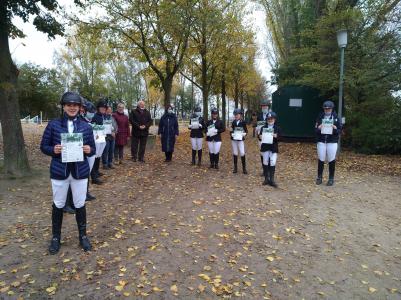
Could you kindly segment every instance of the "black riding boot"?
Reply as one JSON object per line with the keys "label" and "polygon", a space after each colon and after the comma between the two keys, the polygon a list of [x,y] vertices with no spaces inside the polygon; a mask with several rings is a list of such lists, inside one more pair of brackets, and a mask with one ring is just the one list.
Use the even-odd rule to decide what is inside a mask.
{"label": "black riding boot", "polygon": [[63,216],[63,209],[61,208],[57,208],[54,203],[52,209],[52,239],[50,243],[49,249],[49,253],[53,255],[54,254],[58,253],[58,252],[60,248],[61,236],[61,231]]}
{"label": "black riding boot", "polygon": [[215,162],[214,160],[215,164],[214,167],[216,168],[214,169],[219,169],[219,164],[218,166],[219,162],[219,153],[218,153],[216,154],[215,155]]}
{"label": "black riding boot", "polygon": [[275,175],[275,166],[270,166],[270,175],[269,173],[270,179],[270,185],[273,187],[277,188],[277,184],[276,184],[274,179]]}
{"label": "black riding boot", "polygon": [[263,165],[264,167],[263,162],[263,157],[261,154],[260,158],[261,158],[262,172],[260,176],[265,176],[265,171]]}
{"label": "black riding boot", "polygon": [[75,207],[73,201],[73,197],[71,187],[70,185],[68,189],[67,196],[65,206],[64,205],[63,211],[70,214],[74,214],[75,212]]}
{"label": "black riding boot", "polygon": [[210,161],[210,168],[214,168],[214,158],[215,154],[211,153],[209,153]]}
{"label": "black riding boot", "polygon": [[234,166],[233,173],[237,173],[238,172],[237,167],[238,161],[238,157],[237,155],[233,155],[233,160]]}
{"label": "black riding boot", "polygon": [[91,174],[92,184],[99,184],[99,185],[103,183],[100,179],[99,181],[99,174],[100,158],[95,158],[95,161],[93,167],[91,171]]}
{"label": "black riding boot", "polygon": [[319,185],[322,183],[322,179],[324,167],[324,161],[318,160],[318,173],[316,181],[316,184]]}
{"label": "black riding boot", "polygon": [[248,174],[247,170],[246,169],[246,157],[244,156],[242,156],[241,159],[243,171],[243,174]]}
{"label": "black riding boot", "polygon": [[270,184],[269,173],[269,165],[262,165],[263,167],[263,174],[265,179],[263,183],[263,185],[268,185]]}
{"label": "black riding boot", "polygon": [[202,156],[202,150],[198,150],[198,166],[201,166]]}
{"label": "black riding boot", "polygon": [[196,164],[196,150],[192,150],[192,159],[191,164],[194,165]]}
{"label": "black riding boot", "polygon": [[89,189],[89,178],[88,180],[87,189],[86,200],[84,201],[91,201],[96,199],[96,197],[90,194]]}
{"label": "black riding boot", "polygon": [[79,234],[79,241],[82,248],[85,252],[91,250],[91,245],[86,233],[87,222],[86,219],[86,207],[84,206],[80,208],[76,208],[76,220],[78,228]]}
{"label": "black riding boot", "polygon": [[327,183],[327,186],[332,186],[334,183],[335,166],[336,161],[334,159],[333,161],[329,162],[329,179]]}

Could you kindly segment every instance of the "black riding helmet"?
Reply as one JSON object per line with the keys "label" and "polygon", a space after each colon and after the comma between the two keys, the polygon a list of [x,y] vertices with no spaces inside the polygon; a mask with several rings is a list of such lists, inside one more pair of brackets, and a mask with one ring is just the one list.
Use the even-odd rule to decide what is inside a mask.
{"label": "black riding helmet", "polygon": [[196,113],[197,112],[201,112],[201,108],[198,106],[194,108],[194,112]]}
{"label": "black riding helmet", "polygon": [[78,94],[74,92],[65,92],[62,96],[60,100],[61,105],[70,104],[77,104],[82,105],[82,97]]}
{"label": "black riding helmet", "polygon": [[233,115],[241,114],[242,116],[243,113],[241,109],[237,108],[235,110],[234,108]]}
{"label": "black riding helmet", "polygon": [[97,109],[102,108],[100,107],[106,108],[108,107],[107,102],[105,100],[101,100],[97,103],[96,107]]}
{"label": "black riding helmet", "polygon": [[216,115],[218,114],[218,110],[216,108],[212,108],[211,111],[212,116],[213,114]]}
{"label": "black riding helmet", "polygon": [[325,101],[323,104],[323,109],[328,108],[329,108],[333,109],[335,105],[334,104],[332,101],[328,100],[329,101]]}
{"label": "black riding helmet", "polygon": [[266,121],[270,118],[278,119],[277,118],[277,114],[274,112],[269,112],[266,117]]}

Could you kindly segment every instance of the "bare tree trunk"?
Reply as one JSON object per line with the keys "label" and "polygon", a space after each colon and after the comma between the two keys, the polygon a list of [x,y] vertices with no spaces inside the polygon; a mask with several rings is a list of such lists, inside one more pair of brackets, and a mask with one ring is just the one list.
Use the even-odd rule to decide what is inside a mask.
{"label": "bare tree trunk", "polygon": [[163,82],[162,84],[164,92],[164,103],[163,103],[165,108],[170,104],[171,98],[172,85],[173,81],[173,76],[167,76]]}
{"label": "bare tree trunk", "polygon": [[0,108],[0,118],[3,140],[4,162],[4,173],[8,175],[19,177],[29,173],[30,169],[27,154],[25,148],[24,140],[20,118],[19,105],[16,89],[18,71],[11,58],[9,47],[7,26],[5,23],[6,19],[6,7],[2,4],[0,7]]}
{"label": "bare tree trunk", "polygon": [[225,125],[226,125],[226,89],[225,72],[225,68],[223,68],[223,72],[222,76],[221,87],[222,105],[222,119]]}

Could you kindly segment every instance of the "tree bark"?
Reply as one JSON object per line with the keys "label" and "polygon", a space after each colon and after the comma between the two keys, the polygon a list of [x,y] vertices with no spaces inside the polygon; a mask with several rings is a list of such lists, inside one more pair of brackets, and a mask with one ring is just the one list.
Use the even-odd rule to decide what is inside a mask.
{"label": "tree bark", "polygon": [[27,155],[25,147],[23,133],[20,118],[20,114],[18,98],[16,88],[18,71],[12,60],[9,48],[8,35],[8,28],[6,24],[6,9],[5,5],[0,5],[0,118],[3,141],[4,161],[4,173],[11,176],[19,177],[29,173],[30,169]]}
{"label": "tree bark", "polygon": [[222,105],[222,119],[225,125],[226,123],[226,85],[225,72],[225,68],[224,66],[223,71],[221,83],[221,87]]}
{"label": "tree bark", "polygon": [[173,76],[167,76],[163,82],[162,85],[164,93],[164,105],[165,109],[169,104],[170,106],[172,86],[173,80]]}

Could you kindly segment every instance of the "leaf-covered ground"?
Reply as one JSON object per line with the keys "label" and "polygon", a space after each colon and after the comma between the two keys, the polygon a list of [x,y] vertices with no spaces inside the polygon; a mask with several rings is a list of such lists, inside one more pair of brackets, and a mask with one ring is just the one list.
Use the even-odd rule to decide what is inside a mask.
{"label": "leaf-covered ground", "polygon": [[87,204],[89,233],[94,249],[90,254],[79,250],[75,217],[65,214],[62,232],[62,247],[58,256],[48,256],[47,248],[51,235],[51,194],[47,168],[49,159],[38,152],[38,145],[43,127],[29,128],[25,133],[30,155],[36,170],[34,178],[16,181],[0,181],[0,298],[47,299],[105,299],[146,297],[150,299],[209,299],[241,297],[247,299],[401,299],[401,178],[401,157],[364,156],[343,151],[339,160],[335,187],[315,186],[316,158],[314,144],[281,143],[277,171],[278,189],[262,186],[260,162],[255,139],[247,139],[249,175],[232,174],[231,149],[227,134],[223,143],[220,171],[208,169],[206,152],[203,167],[189,166],[190,150],[187,131],[180,136],[172,163],[166,165],[160,151],[159,142],[147,155],[145,164],[132,162],[128,159],[114,170],[105,171],[105,185],[90,187],[98,199]]}

